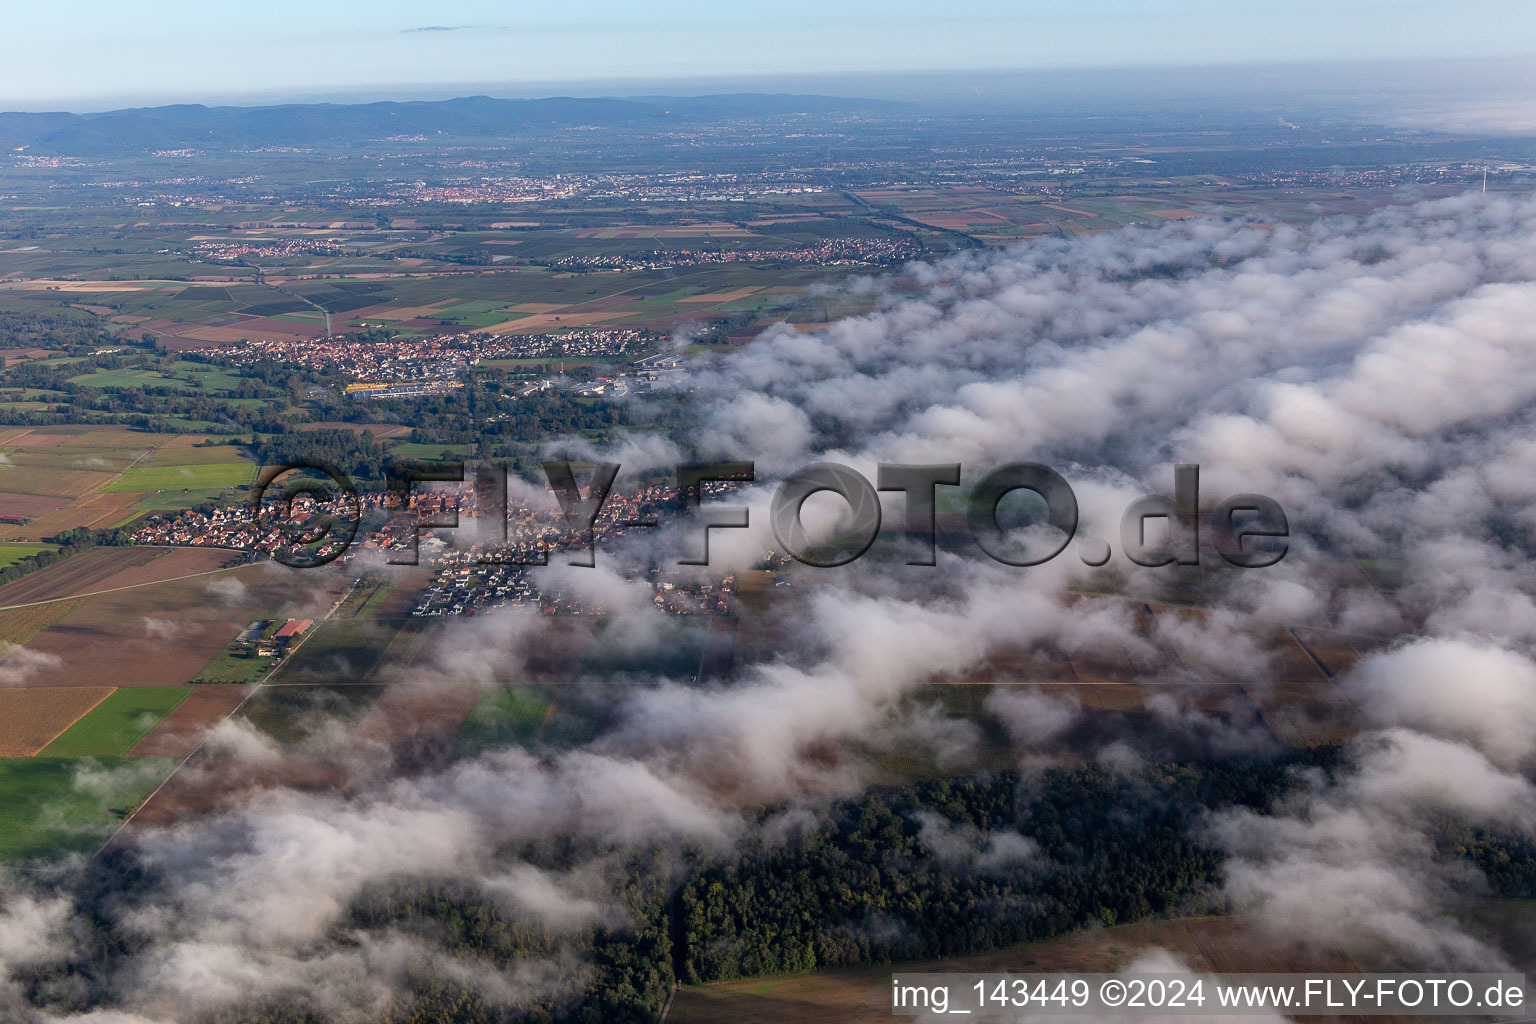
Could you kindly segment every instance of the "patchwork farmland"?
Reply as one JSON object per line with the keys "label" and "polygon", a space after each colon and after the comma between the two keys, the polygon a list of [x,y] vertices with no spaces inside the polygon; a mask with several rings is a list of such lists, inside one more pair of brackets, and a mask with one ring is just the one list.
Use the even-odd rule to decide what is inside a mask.
{"label": "patchwork farmland", "polygon": [[40,752],[43,757],[93,757],[126,755],[190,694],[191,687],[118,687],[60,734]]}
{"label": "patchwork farmland", "polygon": [[80,686],[76,687],[0,687],[0,758],[27,757],[35,756],[115,691],[112,686]]}
{"label": "patchwork farmland", "polygon": [[35,543],[76,528],[115,529],[134,521],[145,509],[162,503],[167,493],[184,503],[233,494],[251,482],[256,468],[234,444],[205,443],[208,435],[147,433],[108,427],[58,426],[5,431],[0,437],[0,544]]}

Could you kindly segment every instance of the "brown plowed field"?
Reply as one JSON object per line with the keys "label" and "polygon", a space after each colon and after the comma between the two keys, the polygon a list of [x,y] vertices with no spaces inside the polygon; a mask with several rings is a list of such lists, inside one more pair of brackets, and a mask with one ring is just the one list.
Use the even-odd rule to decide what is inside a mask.
{"label": "brown plowed field", "polygon": [[108,529],[136,514],[132,507],[141,498],[139,494],[127,492],[105,492],[76,500],[68,506],[49,513],[30,522],[23,529],[31,536],[48,536],[79,527],[98,529]]}
{"label": "brown plowed field", "polygon": [[441,682],[430,684],[396,684],[388,688],[357,726],[356,735],[363,740],[387,744],[394,749],[398,764],[426,766],[437,762],[446,756],[482,692],[482,688],[474,684]]}
{"label": "brown plowed field", "polygon": [[303,340],[316,338],[324,333],[323,323],[313,326],[292,321],[286,321],[267,318],[259,318],[222,327],[203,327],[179,332],[182,339],[195,341],[217,343],[235,343],[245,339],[278,340]]}
{"label": "brown plowed field", "polygon": [[70,470],[62,471],[43,465],[10,465],[0,469],[0,486],[12,492],[23,494],[39,494],[75,498],[88,494],[113,481],[116,475],[109,472],[86,470]]}
{"label": "brown plowed field", "polygon": [[57,656],[60,665],[33,670],[26,681],[38,685],[84,685],[107,683],[126,685],[177,685],[195,678],[247,623],[270,610],[291,604],[296,609],[319,615],[336,595],[323,589],[316,594],[307,574],[256,563],[212,575],[177,579],[97,595],[85,600],[53,602],[0,612],[0,627],[26,634],[29,650]]}
{"label": "brown plowed field", "polygon": [[161,442],[163,436],[136,431],[117,429],[97,429],[93,428],[74,433],[65,444],[70,447],[101,448],[150,449]]}
{"label": "brown plowed field", "polygon": [[139,498],[138,494],[131,492],[104,492],[85,499],[78,503],[77,507],[82,510],[108,510],[126,515]]}
{"label": "brown plowed field", "polygon": [[30,651],[55,657],[58,663],[37,668],[27,680],[37,685],[80,686],[107,684],[119,686],[165,686],[186,684],[198,674],[217,653],[234,639],[244,623],[236,621],[156,623],[145,615],[101,624],[78,621],[89,616],[90,602],[38,635],[27,646]]}
{"label": "brown plowed field", "polygon": [[211,435],[203,434],[182,434],[174,436],[169,440],[159,446],[160,450],[171,449],[177,449],[194,447],[210,439]]}
{"label": "brown plowed field", "polygon": [[[12,540],[39,541],[46,537],[79,527],[106,528],[130,514],[128,510],[114,510],[98,506],[72,505],[34,518],[23,526],[7,527],[0,531],[0,540]],[[127,495],[136,500],[140,495]]]}
{"label": "brown plowed field", "polygon": [[682,298],[676,301],[680,303],[720,303],[738,300],[749,296],[761,290],[761,286],[746,286],[723,292],[706,293]]}
{"label": "brown plowed field", "polygon": [[33,573],[0,588],[0,607],[57,599],[117,588],[161,581],[218,568],[232,558],[230,552],[212,549],[135,546],[95,548]]}
{"label": "brown plowed field", "polygon": [[72,435],[66,434],[53,434],[45,433],[35,430],[30,430],[24,433],[13,437],[9,437],[0,442],[9,447],[26,448],[51,448],[59,446],[71,439]]}
{"label": "brown plowed field", "polygon": [[191,753],[210,730],[236,709],[250,688],[237,685],[216,684],[199,686],[128,753],[133,757],[164,757],[181,758]]}
{"label": "brown plowed field", "polygon": [[[132,827],[163,826],[239,805],[264,790],[283,788],[312,792],[334,791],[347,783],[347,773],[338,765],[290,757],[275,765],[253,765],[226,759],[209,759],[198,757],[175,773],[158,793],[145,803],[132,820]],[[105,848],[110,849],[133,840],[130,829]]]}
{"label": "brown plowed field", "polygon": [[[35,494],[0,490],[0,514],[11,516],[22,516],[34,519],[61,508],[69,501],[65,496]],[[4,476],[0,473],[0,486],[4,486]]]}
{"label": "brown plowed field", "polygon": [[0,688],[0,757],[32,757],[114,691],[114,686],[75,686],[71,687],[30,687]]}

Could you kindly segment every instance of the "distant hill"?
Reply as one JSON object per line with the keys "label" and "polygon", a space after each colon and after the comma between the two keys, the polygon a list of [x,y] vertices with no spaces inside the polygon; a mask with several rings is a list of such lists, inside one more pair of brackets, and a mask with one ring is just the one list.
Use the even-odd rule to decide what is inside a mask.
{"label": "distant hill", "polygon": [[400,135],[446,136],[456,138],[512,138],[537,129],[579,125],[644,127],[722,119],[797,114],[886,114],[905,109],[908,105],[889,101],[780,94],[735,94],[693,97],[496,99],[480,96],[438,101],[384,102],[361,104],[291,104],[261,107],[215,107],[179,105],[90,113],[0,113],[0,147],[41,155],[124,156],[165,149],[229,150],[270,146],[350,145]]}

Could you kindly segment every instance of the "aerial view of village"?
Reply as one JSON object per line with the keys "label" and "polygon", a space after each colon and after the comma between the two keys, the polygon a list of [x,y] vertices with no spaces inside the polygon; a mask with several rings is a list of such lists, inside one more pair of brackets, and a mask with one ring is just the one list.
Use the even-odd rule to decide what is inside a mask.
{"label": "aerial view of village", "polygon": [[[372,34],[329,44],[341,83],[274,14],[249,31],[292,44],[290,83],[245,62],[244,27],[199,13],[247,95],[156,59],[89,92],[35,60],[1,76],[0,299],[0,1022],[11,1024],[490,1024],[494,1022],[811,1022],[1111,1015],[1102,978],[1167,978],[1206,993],[1235,977],[1465,979],[1481,1003],[1262,1003],[1255,1019],[1527,1020],[1536,928],[1536,129],[1524,27],[1479,57],[1439,12],[1406,15],[1395,63],[1348,62],[1256,30],[1252,60],[1164,68],[1130,60],[907,74],[894,25],[947,45],[1026,30],[1003,5],[983,3],[946,28],[905,7],[860,15],[871,64],[812,47],[793,75],[759,67],[564,81],[512,88],[491,44],[576,33],[607,54],[621,29],[571,13],[536,25],[469,2],[441,25],[381,3]],[[63,28],[40,9],[0,17],[38,49]],[[1192,1019],[1216,1009],[1151,1001],[1133,1019]],[[1491,28],[1508,4],[1478,0],[1467,17]],[[95,3],[102,55],[121,14]],[[750,31],[723,12],[699,41]],[[1059,4],[1048,32],[1090,32]]]}

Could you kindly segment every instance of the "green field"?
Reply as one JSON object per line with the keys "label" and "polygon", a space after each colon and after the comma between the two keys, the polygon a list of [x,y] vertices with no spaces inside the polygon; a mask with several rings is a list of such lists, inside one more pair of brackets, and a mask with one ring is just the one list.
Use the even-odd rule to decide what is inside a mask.
{"label": "green field", "polygon": [[38,757],[82,757],[125,755],[192,691],[188,686],[171,687],[120,687],[47,746]]}
{"label": "green field", "polygon": [[118,369],[100,369],[69,379],[69,383],[83,386],[99,388],[128,388],[153,386],[182,388],[186,383],[173,375],[153,370],[126,368]]}
{"label": "green field", "polygon": [[493,687],[482,694],[461,729],[456,746],[459,751],[466,753],[510,745],[526,745],[537,738],[553,701],[549,688],[536,686]]}
{"label": "green field", "polygon": [[250,484],[257,470],[254,464],[242,461],[173,466],[138,466],[126,472],[122,477],[102,489],[114,492],[138,492],[178,490],[220,490]]}
{"label": "green field", "polygon": [[362,605],[357,609],[354,618],[369,619],[378,617],[385,600],[389,595],[394,586],[394,582],[384,577],[367,593]]}
{"label": "green field", "polygon": [[245,684],[258,682],[276,666],[273,658],[257,656],[254,652],[244,655],[235,653],[232,648],[226,648],[213,657],[207,665],[194,677],[197,683],[222,683]]}
{"label": "green field", "polygon": [[226,491],[222,488],[215,489],[196,489],[185,492],[180,491],[148,492],[131,506],[140,512],[161,511],[178,511],[196,505],[201,502],[218,500]]}
{"label": "green field", "polygon": [[0,862],[16,863],[65,852],[91,850],[109,837],[127,815],[133,812],[168,774],[176,762],[169,759],[104,757],[75,760],[40,757],[0,759]]}
{"label": "green field", "polygon": [[452,452],[452,459],[461,459],[467,457],[468,445],[447,443],[437,444],[422,444],[403,442],[389,448],[389,455],[398,459],[414,459],[430,461],[436,461],[444,451]]}
{"label": "green field", "polygon": [[57,550],[56,545],[40,544],[5,544],[0,546],[0,569],[11,565],[42,550]]}

